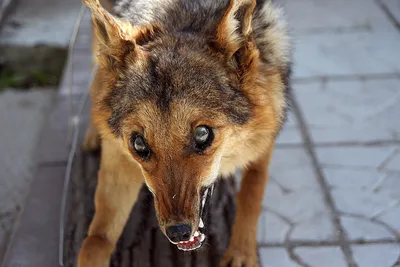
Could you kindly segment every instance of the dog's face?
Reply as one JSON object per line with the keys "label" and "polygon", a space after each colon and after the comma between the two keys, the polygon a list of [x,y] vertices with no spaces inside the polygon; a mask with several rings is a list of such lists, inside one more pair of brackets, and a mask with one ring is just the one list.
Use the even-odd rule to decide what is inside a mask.
{"label": "dog's face", "polygon": [[[276,119],[270,120],[268,125],[262,123],[275,116],[273,107],[254,116],[258,102],[273,100],[259,96],[259,86],[253,82],[253,75],[258,76],[258,53],[252,39],[237,33],[235,27],[243,31],[249,31],[250,12],[254,6],[246,6],[250,11],[242,13],[243,24],[239,23],[231,13],[234,7],[230,6],[215,30],[215,35],[211,38],[199,37],[194,34],[164,34],[161,27],[136,28],[113,17],[93,1],[86,0],[93,12],[96,33],[101,45],[99,57],[100,68],[99,72],[103,79],[105,89],[94,96],[93,111],[93,118],[103,138],[113,138],[121,141],[123,152],[134,161],[140,164],[147,186],[153,194],[160,227],[167,237],[182,250],[192,250],[200,247],[204,240],[206,231],[204,222],[207,212],[206,207],[212,192],[213,185],[222,169],[229,169],[241,162],[241,157],[249,160],[248,150],[256,157],[258,146],[267,146],[263,142],[277,127]],[[260,118],[258,121],[249,122],[251,116]],[[251,93],[245,88],[252,88]]]}
{"label": "dog's face", "polygon": [[[179,248],[187,250],[198,248],[205,237],[205,206],[211,194],[211,188],[220,173],[221,158],[225,155],[226,146],[232,142],[236,128],[246,123],[249,117],[251,108],[248,100],[240,90],[238,82],[229,78],[230,72],[224,67],[222,62],[204,48],[200,40],[185,38],[185,42],[178,39],[164,38],[142,48],[143,56],[138,62],[135,53],[126,56],[126,62],[132,62],[129,67],[119,71],[120,74],[104,101],[103,105],[112,112],[107,121],[108,127],[112,129],[114,135],[123,140],[125,152],[141,165],[147,186],[154,195],[155,205],[160,226],[172,242],[177,243]],[[178,242],[186,239],[186,243]]]}

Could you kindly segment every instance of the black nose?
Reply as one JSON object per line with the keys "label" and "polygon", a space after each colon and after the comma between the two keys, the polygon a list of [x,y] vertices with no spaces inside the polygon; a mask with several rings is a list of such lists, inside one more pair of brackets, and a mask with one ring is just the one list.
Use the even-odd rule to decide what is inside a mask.
{"label": "black nose", "polygon": [[190,225],[186,224],[176,224],[178,225],[174,225],[167,227],[166,232],[167,235],[170,240],[174,242],[188,241],[190,238],[192,230]]}

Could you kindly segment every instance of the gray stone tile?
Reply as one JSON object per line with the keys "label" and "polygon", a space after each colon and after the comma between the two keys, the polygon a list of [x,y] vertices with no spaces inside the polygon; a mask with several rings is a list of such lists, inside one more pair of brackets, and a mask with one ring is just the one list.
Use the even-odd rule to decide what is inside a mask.
{"label": "gray stone tile", "polygon": [[370,240],[389,239],[394,240],[394,235],[381,225],[367,219],[343,216],[341,219],[342,225],[347,232],[348,238],[351,240]]}
{"label": "gray stone tile", "polygon": [[331,215],[326,211],[316,211],[310,219],[301,222],[296,224],[292,232],[289,236],[290,240],[300,240],[312,242],[327,241],[333,241],[337,240],[338,233],[335,229],[332,223],[331,219]]}
{"label": "gray stone tile", "polygon": [[78,32],[75,44],[74,49],[78,51],[86,51],[87,53],[91,53],[92,43],[92,34],[91,25],[90,21],[86,21],[81,23],[81,26],[79,32]]}
{"label": "gray stone tile", "polygon": [[64,75],[61,82],[60,87],[61,94],[68,94],[69,83],[71,82],[73,89],[80,90],[73,93],[78,93],[87,92],[89,87],[88,83],[90,79],[90,76],[92,68],[92,57],[88,50],[76,50],[73,54],[71,59],[73,72],[71,77],[69,75],[68,68],[66,64]]}
{"label": "gray stone tile", "polygon": [[[325,240],[335,240],[335,231],[330,219],[329,210],[324,202],[318,182],[312,170],[310,161],[308,156],[303,149],[299,148],[276,149],[272,159],[270,174],[271,176],[264,200],[264,206],[269,212],[265,216],[270,218],[266,220],[265,228],[266,242],[283,242],[289,226],[291,224],[295,225],[289,239],[318,241]],[[280,222],[281,220],[289,222],[289,224]],[[270,213],[275,213],[271,219]],[[258,229],[262,232],[264,230]]]}
{"label": "gray stone tile", "polygon": [[396,234],[400,229],[400,190],[400,172],[396,171],[387,170],[381,167],[398,147],[394,146],[378,146],[374,147],[345,147],[337,148],[333,147],[325,148],[317,148],[317,154],[327,181],[331,188],[332,195],[338,210],[343,213],[342,218],[342,223],[350,239],[363,239],[367,240],[392,239],[396,239]]}
{"label": "gray stone tile", "polygon": [[399,72],[400,68],[400,53],[398,53],[398,47],[400,47],[400,35],[394,30],[389,28],[385,28],[378,31],[364,31],[333,33],[325,32],[317,34],[310,34],[295,37],[294,66],[294,76],[297,78],[303,78],[332,76],[343,75],[347,76],[352,75],[364,75],[394,73]]}
{"label": "gray stone tile", "polygon": [[25,206],[21,214],[4,260],[3,267],[13,267],[17,266],[22,267],[42,266],[43,267],[58,266],[59,217],[60,205],[62,191],[64,180],[65,167],[59,166],[57,167],[49,167],[39,168],[34,180]]}
{"label": "gray stone tile", "polygon": [[81,5],[80,1],[66,1],[58,0],[49,2],[48,0],[37,0],[33,6],[30,0],[20,0],[12,14],[12,20],[20,25],[19,27],[12,27],[12,24],[7,25],[1,32],[0,43],[5,44],[27,46],[44,45],[62,47],[67,48],[73,29],[75,21]]}
{"label": "gray stone tile", "polygon": [[319,158],[321,166],[334,166],[350,168],[351,167],[358,169],[368,168],[371,169],[378,169],[393,152],[398,147],[394,146],[371,146],[367,147],[359,146],[353,146],[349,147],[341,147],[317,148]]}
{"label": "gray stone tile", "polygon": [[18,212],[18,210],[7,211],[3,209],[2,209],[0,213],[0,263],[2,262],[3,258],[4,255],[8,245],[8,242],[11,236],[14,225],[16,215]]}
{"label": "gray stone tile", "polygon": [[378,219],[386,223],[395,231],[399,234],[400,230],[400,191],[395,189],[400,187],[400,172],[393,173],[389,172],[387,176],[383,176],[385,179],[379,187],[377,188],[376,192],[380,193],[384,195],[388,195],[390,198],[390,202],[384,207],[379,211],[379,215],[376,215]]}
{"label": "gray stone tile", "polygon": [[45,120],[45,117],[48,112],[54,91],[50,90],[17,91],[7,90],[0,94],[0,176],[0,262],[15,220],[20,209],[23,204],[33,177],[32,172],[34,170],[36,158],[34,154],[41,128]]}
{"label": "gray stone tile", "polygon": [[261,248],[263,249],[259,249],[261,261],[262,266],[267,267],[295,267],[300,266],[300,265],[291,260],[285,248]]}
{"label": "gray stone tile", "polygon": [[[325,177],[329,184],[332,190],[345,188],[349,190],[369,190],[373,189],[374,185],[379,181],[380,177],[379,173],[366,169],[366,170],[361,167],[343,169],[338,165],[332,165],[324,164],[324,169]],[[363,177],[360,179],[354,178],[356,177]]]}
{"label": "gray stone tile", "polygon": [[383,168],[386,170],[400,171],[400,148],[394,151],[391,157],[388,161]]}
{"label": "gray stone tile", "polygon": [[[366,28],[372,28],[385,26],[389,27],[390,23],[386,16],[380,9],[374,0],[352,0],[348,1],[344,0],[331,1],[327,0],[299,0],[295,1],[289,0],[276,1],[283,5],[289,25],[296,33],[312,33],[324,31],[333,31],[336,29],[345,29],[354,30]],[[396,0],[388,0],[385,2],[396,2]]]}
{"label": "gray stone tile", "polygon": [[[347,266],[347,265],[342,252],[339,247],[299,247],[294,249],[294,254],[299,258],[302,263],[307,265],[300,265],[299,263],[292,260],[289,255],[285,248],[264,248],[260,249],[260,255],[261,261],[264,267],[290,267],[299,266],[322,267],[338,267]],[[362,264],[360,267],[364,267]]]}
{"label": "gray stone tile", "polygon": [[277,139],[277,144],[280,145],[295,144],[299,144],[303,142],[301,134],[299,128],[298,123],[292,111],[288,113],[288,118],[282,130]]}
{"label": "gray stone tile", "polygon": [[288,222],[281,218],[276,214],[269,212],[264,211],[261,216],[259,220],[258,230],[257,235],[257,241],[262,244],[271,243],[278,243],[282,244],[286,236],[291,228],[290,224]]}
{"label": "gray stone tile", "polygon": [[294,249],[294,251],[299,257],[304,262],[309,266],[314,267],[332,267],[347,266],[345,259],[340,247],[302,247]]}
{"label": "gray stone tile", "polygon": [[[44,164],[65,162],[67,160],[69,152],[71,148],[70,146],[72,130],[69,117],[71,115],[75,115],[78,109],[79,104],[81,100],[81,96],[74,96],[71,100],[73,104],[73,112],[70,111],[70,101],[68,97],[58,97],[56,100],[51,112],[50,111],[48,122],[46,123],[39,140],[36,153],[37,158],[36,159],[39,164]],[[83,139],[89,119],[89,106],[87,103],[80,119],[81,126],[78,145],[80,145]]]}
{"label": "gray stone tile", "polygon": [[314,142],[318,143],[357,142],[372,142],[384,140],[400,140],[400,124],[396,123],[400,115],[400,105],[396,105],[400,100],[400,78],[391,78],[391,79],[338,81],[316,82],[301,84],[296,84],[294,92],[300,105]]}
{"label": "gray stone tile", "polygon": [[396,21],[396,22],[400,24],[400,2],[397,0],[379,0],[389,11]]}
{"label": "gray stone tile", "polygon": [[370,244],[366,245],[353,245],[352,247],[353,255],[357,263],[361,267],[386,267],[391,266],[395,267],[398,266],[398,261],[400,253],[400,249],[399,244]]}

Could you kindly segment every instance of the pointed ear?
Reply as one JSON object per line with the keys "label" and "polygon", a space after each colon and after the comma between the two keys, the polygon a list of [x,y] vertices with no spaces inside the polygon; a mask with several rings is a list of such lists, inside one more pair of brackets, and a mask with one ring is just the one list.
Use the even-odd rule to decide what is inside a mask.
{"label": "pointed ear", "polygon": [[221,21],[218,25],[214,45],[217,49],[223,53],[228,61],[232,61],[239,67],[245,67],[252,63],[253,59],[258,58],[258,53],[252,33],[253,33],[252,26],[253,13],[256,6],[256,0],[230,0],[229,5]]}
{"label": "pointed ear", "polygon": [[105,9],[101,5],[99,0],[83,0],[83,3],[90,9],[92,13],[92,17],[97,36],[103,45],[111,45],[114,40],[118,39],[128,41],[132,41],[133,33],[133,26],[127,21],[123,21],[117,18],[111,14]]}
{"label": "pointed ear", "polygon": [[[99,0],[83,0],[83,3],[92,11],[92,19],[94,31],[98,42],[100,53],[98,55],[99,59],[99,63],[105,65],[103,66],[111,67],[120,57],[121,52],[127,49],[134,50],[136,46],[135,41],[135,30],[129,21],[122,21],[111,14],[101,6]],[[125,49],[121,49],[122,46]]]}

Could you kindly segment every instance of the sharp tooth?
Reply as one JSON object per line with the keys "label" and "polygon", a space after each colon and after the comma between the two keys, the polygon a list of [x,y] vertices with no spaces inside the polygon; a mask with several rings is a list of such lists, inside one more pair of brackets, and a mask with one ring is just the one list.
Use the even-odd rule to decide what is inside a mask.
{"label": "sharp tooth", "polygon": [[200,218],[199,227],[200,228],[204,228],[204,224],[202,218]]}
{"label": "sharp tooth", "polygon": [[195,237],[198,237],[199,236],[199,232],[197,230],[194,234]]}
{"label": "sharp tooth", "polygon": [[205,236],[206,235],[202,234],[201,235],[200,241],[203,242],[205,240]]}
{"label": "sharp tooth", "polygon": [[194,236],[191,236],[190,240],[188,241],[193,242],[194,240]]}
{"label": "sharp tooth", "polygon": [[207,188],[204,193],[203,197],[202,198],[202,208],[204,208],[205,203],[208,191],[208,188]]}

